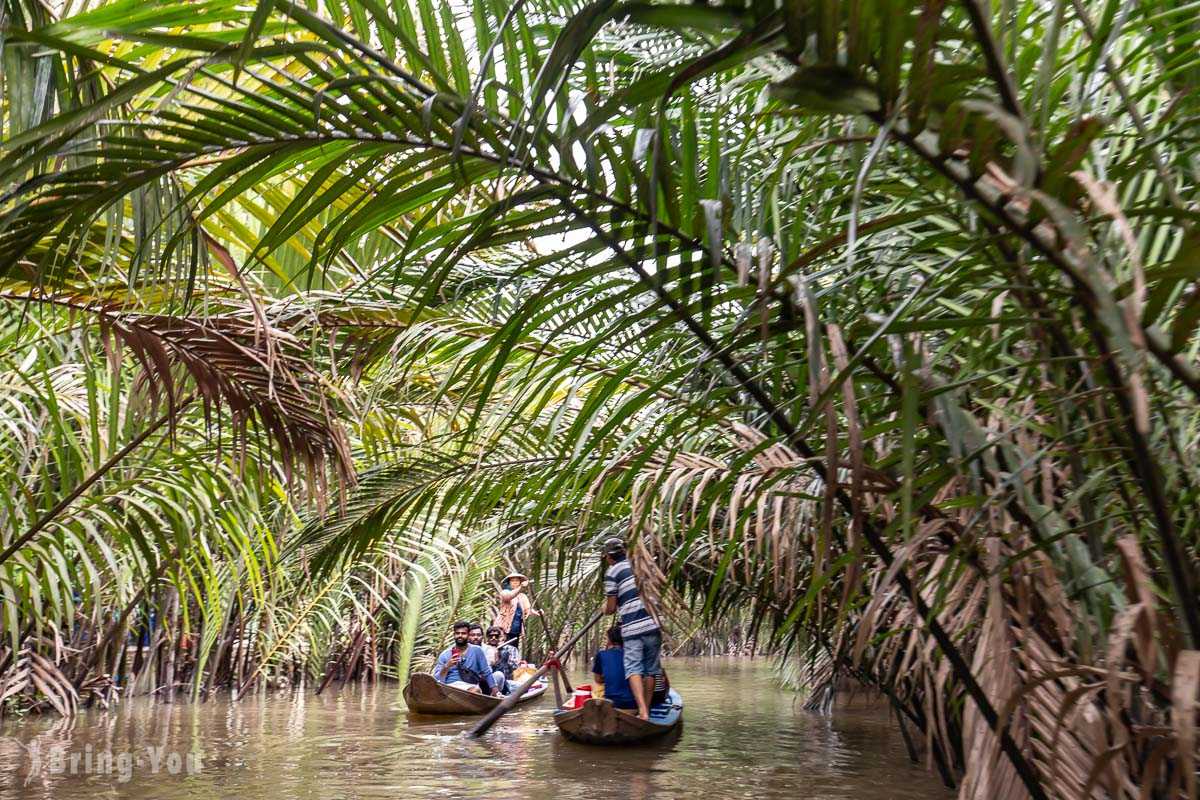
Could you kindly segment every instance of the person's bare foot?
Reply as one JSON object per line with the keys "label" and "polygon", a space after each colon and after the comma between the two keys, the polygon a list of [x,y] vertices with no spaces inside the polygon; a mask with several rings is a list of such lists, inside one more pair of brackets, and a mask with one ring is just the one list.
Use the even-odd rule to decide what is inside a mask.
{"label": "person's bare foot", "polygon": [[649,715],[647,714],[643,714],[639,712],[638,717],[640,719],[644,721],[648,721],[649,717]]}

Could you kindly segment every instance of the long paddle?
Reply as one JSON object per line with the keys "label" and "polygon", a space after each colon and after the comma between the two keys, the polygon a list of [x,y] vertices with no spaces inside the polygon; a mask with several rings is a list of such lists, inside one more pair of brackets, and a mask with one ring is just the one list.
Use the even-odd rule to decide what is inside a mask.
{"label": "long paddle", "polygon": [[563,647],[560,653],[547,660],[537,672],[527,678],[512,691],[501,703],[478,722],[466,735],[472,738],[478,737],[487,732],[498,719],[514,707],[527,690],[553,667],[558,666],[561,658],[567,655],[584,634],[600,620],[603,615],[603,610],[598,610],[582,628],[573,635]]}
{"label": "long paddle", "polygon": [[[540,611],[536,616],[539,618],[550,649],[554,649],[556,638],[551,632],[544,611]],[[557,671],[555,686],[556,699],[559,699],[561,706],[561,696],[559,692],[558,680],[562,682],[563,687],[569,696],[573,691],[565,673],[561,669]],[[540,608],[541,605],[533,589],[531,584],[527,584],[527,590],[531,602]]]}

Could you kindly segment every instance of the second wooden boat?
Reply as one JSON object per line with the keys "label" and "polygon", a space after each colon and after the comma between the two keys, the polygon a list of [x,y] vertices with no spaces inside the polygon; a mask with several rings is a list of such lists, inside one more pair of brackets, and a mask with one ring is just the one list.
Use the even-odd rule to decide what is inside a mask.
{"label": "second wooden boat", "polygon": [[[412,713],[446,715],[469,715],[484,714],[498,706],[503,699],[469,691],[438,682],[433,675],[426,673],[414,673],[403,692],[404,700]],[[540,697],[546,690],[546,683],[535,683],[517,702],[523,704]]]}
{"label": "second wooden boat", "polygon": [[588,744],[605,745],[623,745],[632,744],[663,736],[676,729],[682,720],[683,703],[679,694],[673,689],[668,692],[666,702],[651,707],[649,720],[640,720],[635,712],[618,709],[607,699],[590,698],[579,708],[562,708],[555,712],[554,721],[564,736],[570,740]]}

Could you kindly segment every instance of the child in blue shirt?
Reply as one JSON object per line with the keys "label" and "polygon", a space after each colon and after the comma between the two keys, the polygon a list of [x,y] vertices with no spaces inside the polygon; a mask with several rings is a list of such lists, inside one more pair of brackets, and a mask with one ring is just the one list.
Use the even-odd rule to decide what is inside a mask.
{"label": "child in blue shirt", "polygon": [[604,685],[604,698],[610,700],[616,708],[627,709],[638,708],[625,673],[624,664],[623,637],[619,626],[614,626],[607,631],[608,647],[597,652],[592,667],[594,682]]}

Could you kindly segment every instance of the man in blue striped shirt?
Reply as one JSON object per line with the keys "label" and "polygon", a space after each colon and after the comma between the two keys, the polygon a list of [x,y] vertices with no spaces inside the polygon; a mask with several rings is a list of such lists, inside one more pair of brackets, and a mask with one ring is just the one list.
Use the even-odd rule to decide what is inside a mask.
{"label": "man in blue striped shirt", "polygon": [[644,720],[649,719],[650,700],[654,690],[654,676],[661,672],[660,657],[662,643],[660,627],[643,605],[631,566],[627,558],[624,543],[619,538],[609,538],[604,545],[604,555],[609,566],[604,578],[606,600],[605,614],[619,614],[620,631],[624,642],[624,669],[638,708],[638,716]]}

